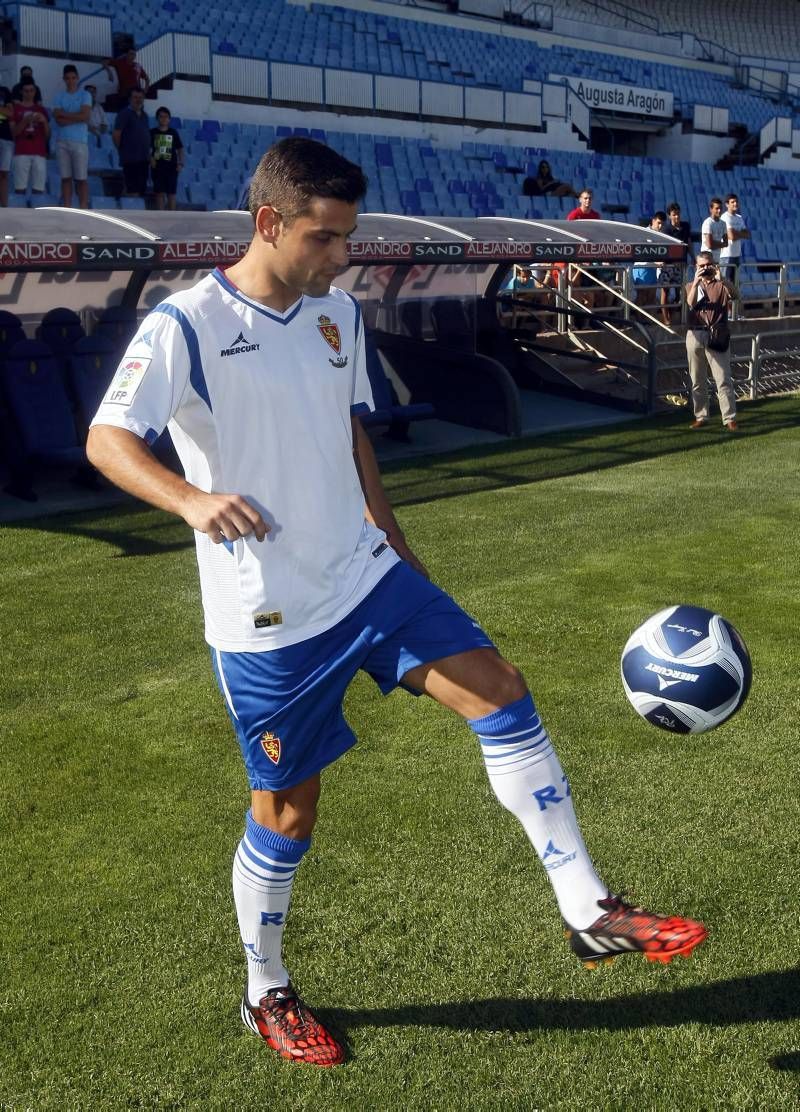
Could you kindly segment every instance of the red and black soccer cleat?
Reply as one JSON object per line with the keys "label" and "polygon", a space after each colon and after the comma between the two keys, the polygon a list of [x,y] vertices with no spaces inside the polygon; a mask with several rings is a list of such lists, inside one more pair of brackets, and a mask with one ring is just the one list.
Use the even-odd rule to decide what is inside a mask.
{"label": "red and black soccer cleat", "polygon": [[575,930],[567,926],[566,933],[573,951],[587,968],[594,968],[597,964],[611,962],[621,953],[643,953],[647,960],[668,964],[677,954],[686,957],[707,937],[708,931],[702,923],[676,916],[661,916],[626,904],[620,895],[610,895],[597,903],[604,913],[590,926],[583,930]]}
{"label": "red and black soccer cleat", "polygon": [[345,1049],[302,1002],[291,985],[269,991],[261,998],[257,1007],[250,1005],[245,991],[241,1005],[241,1018],[246,1027],[254,1033],[262,1037],[266,1044],[284,1058],[295,1062],[327,1067],[343,1063],[345,1056]]}

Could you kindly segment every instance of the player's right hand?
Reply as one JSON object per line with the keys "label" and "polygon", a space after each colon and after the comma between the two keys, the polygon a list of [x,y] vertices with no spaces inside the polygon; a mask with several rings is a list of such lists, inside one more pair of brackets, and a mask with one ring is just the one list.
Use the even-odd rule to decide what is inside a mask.
{"label": "player's right hand", "polygon": [[240,495],[230,494],[213,494],[197,491],[188,498],[183,511],[183,517],[192,528],[207,534],[212,541],[217,544],[238,539],[253,534],[258,541],[263,541],[270,528],[266,523],[259,512]]}

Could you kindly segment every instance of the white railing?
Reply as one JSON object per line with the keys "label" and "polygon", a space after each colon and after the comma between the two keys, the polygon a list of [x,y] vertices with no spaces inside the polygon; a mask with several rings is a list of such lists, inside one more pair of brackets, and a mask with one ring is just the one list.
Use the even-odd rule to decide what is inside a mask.
{"label": "white railing", "polygon": [[65,11],[54,8],[21,4],[15,9],[6,9],[13,14],[16,9],[19,47],[27,52],[45,51],[62,54],[66,57],[88,55],[107,58],[112,52],[112,36],[111,21],[109,17],[82,12]]}
{"label": "white railing", "polygon": [[788,117],[774,117],[761,128],[760,134],[759,150],[761,157],[774,146],[784,146],[791,147],[793,142],[792,125],[792,119]]}

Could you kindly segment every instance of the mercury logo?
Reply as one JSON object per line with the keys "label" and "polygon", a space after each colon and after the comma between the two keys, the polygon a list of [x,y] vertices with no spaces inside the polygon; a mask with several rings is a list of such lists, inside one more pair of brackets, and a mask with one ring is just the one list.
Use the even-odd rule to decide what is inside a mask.
{"label": "mercury logo", "polygon": [[658,679],[659,685],[659,689],[662,690],[678,682],[683,681],[695,683],[699,678],[699,674],[680,671],[650,662],[645,665],[645,669],[655,673]]}
{"label": "mercury logo", "polygon": [[243,332],[240,331],[237,337],[228,348],[221,349],[220,353],[220,357],[224,357],[242,354],[260,349],[260,344],[250,342],[243,336]]}

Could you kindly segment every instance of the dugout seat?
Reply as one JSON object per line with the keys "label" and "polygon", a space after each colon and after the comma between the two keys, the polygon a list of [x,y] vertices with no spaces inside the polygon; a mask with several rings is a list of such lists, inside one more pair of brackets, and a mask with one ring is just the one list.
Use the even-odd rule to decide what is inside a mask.
{"label": "dugout seat", "polygon": [[93,334],[112,341],[117,345],[117,349],[123,348],[134,335],[137,328],[137,319],[136,310],[127,306],[110,306],[102,309]]}
{"label": "dugout seat", "polygon": [[82,433],[88,432],[88,427],[99,406],[118,365],[120,345],[113,339],[97,332],[80,340],[75,344],[68,361],[68,381],[78,409],[78,417]]}
{"label": "dugout seat", "polygon": [[401,404],[391,383],[384,370],[379,353],[373,338],[369,333],[365,333],[366,366],[375,405],[375,411],[361,417],[362,424],[366,427],[388,425],[385,435],[389,438],[406,442],[409,440],[409,427],[412,421],[429,419],[436,416],[435,407],[429,402]]}
{"label": "dugout seat", "polygon": [[94,474],[88,466],[84,449],[79,439],[72,409],[56,355],[50,347],[38,340],[23,340],[14,345],[0,371],[0,383],[11,422],[9,456],[15,488],[10,492],[26,498],[36,499],[32,489],[32,478],[38,464],[75,465],[80,469],[76,478]]}
{"label": "dugout seat", "polygon": [[36,331],[36,339],[46,345],[57,355],[66,355],[71,350],[75,343],[85,335],[79,316],[73,311],[67,308],[57,307],[48,311],[43,317]]}
{"label": "dugout seat", "polygon": [[27,338],[20,318],[10,311],[0,310],[0,361],[4,358],[6,353],[17,343]]}

